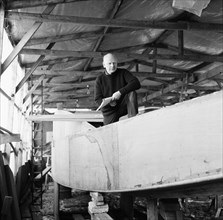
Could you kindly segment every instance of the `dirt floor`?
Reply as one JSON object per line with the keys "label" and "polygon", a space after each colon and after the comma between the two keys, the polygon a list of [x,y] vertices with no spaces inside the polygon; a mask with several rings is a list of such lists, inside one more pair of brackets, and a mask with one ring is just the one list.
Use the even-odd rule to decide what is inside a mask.
{"label": "dirt floor", "polygon": [[[213,198],[188,198],[182,201],[181,208],[183,212],[184,220],[212,220],[216,213],[215,206]],[[60,212],[61,220],[67,220],[72,219],[72,214],[82,214],[85,218],[90,220],[90,216],[89,216],[87,211],[88,203],[91,199],[88,192],[76,191],[72,191],[72,198],[64,198],[60,200]],[[49,188],[43,195],[43,206],[41,210],[42,220],[54,220],[53,203],[54,202],[53,193],[54,192],[53,183],[49,183]],[[109,215],[115,219],[113,220],[123,220],[119,207],[119,203],[120,195],[112,193],[114,194],[104,194],[104,198],[105,202],[109,204]],[[146,200],[143,198],[136,198],[135,201],[134,206],[135,220],[146,220]]]}

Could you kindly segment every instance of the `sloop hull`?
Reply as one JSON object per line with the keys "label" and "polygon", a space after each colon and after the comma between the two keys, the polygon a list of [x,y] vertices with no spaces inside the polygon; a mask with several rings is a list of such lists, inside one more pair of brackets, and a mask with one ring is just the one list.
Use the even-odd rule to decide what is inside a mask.
{"label": "sloop hull", "polygon": [[99,128],[94,128],[85,122],[75,121],[70,122],[54,121],[53,134],[54,142],[53,146],[52,171],[54,180],[60,184],[73,188],[90,191],[110,192],[152,190],[183,185],[223,179],[223,173],[222,169],[223,163],[223,124],[222,120],[223,104],[223,91],[212,94],[147,113]]}

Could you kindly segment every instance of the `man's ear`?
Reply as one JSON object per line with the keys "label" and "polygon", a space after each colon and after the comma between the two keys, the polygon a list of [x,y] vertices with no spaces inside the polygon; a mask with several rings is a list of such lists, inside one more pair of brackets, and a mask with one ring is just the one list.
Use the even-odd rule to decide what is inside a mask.
{"label": "man's ear", "polygon": [[105,66],[104,61],[102,64],[105,69]]}

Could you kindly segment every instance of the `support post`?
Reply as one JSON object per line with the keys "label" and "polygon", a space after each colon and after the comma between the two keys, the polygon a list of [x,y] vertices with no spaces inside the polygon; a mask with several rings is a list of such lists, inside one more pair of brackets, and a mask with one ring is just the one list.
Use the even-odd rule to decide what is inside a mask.
{"label": "support post", "polygon": [[123,192],[122,194],[121,192],[120,201],[120,208],[125,216],[126,216],[128,220],[132,220],[134,216],[134,211],[133,206],[134,200],[133,195],[129,193]]}
{"label": "support post", "polygon": [[158,220],[158,212],[157,203],[157,199],[155,199],[147,198],[147,220]]}
{"label": "support post", "polygon": [[59,220],[59,184],[54,181],[54,216],[55,220]]}

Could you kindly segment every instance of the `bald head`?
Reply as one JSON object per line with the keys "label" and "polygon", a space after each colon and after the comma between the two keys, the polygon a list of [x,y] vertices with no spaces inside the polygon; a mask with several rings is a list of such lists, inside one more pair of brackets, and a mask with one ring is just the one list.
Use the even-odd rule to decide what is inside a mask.
{"label": "bald head", "polygon": [[117,67],[117,59],[115,55],[110,53],[106,54],[103,58],[103,66],[106,70],[107,74],[109,74],[109,75],[116,71]]}

